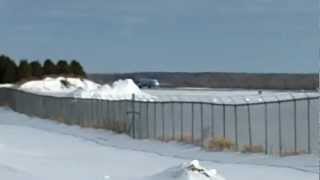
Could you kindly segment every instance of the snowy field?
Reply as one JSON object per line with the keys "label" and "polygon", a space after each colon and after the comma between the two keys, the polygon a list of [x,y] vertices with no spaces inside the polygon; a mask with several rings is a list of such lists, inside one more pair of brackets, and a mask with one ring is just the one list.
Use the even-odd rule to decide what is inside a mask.
{"label": "snowy field", "polygon": [[[141,89],[130,79],[120,79],[110,84],[98,84],[92,81],[85,79],[60,77],[52,78],[47,77],[46,79],[30,81],[16,87],[12,87],[24,91],[44,95],[64,97],[84,98],[95,99],[117,100],[132,99],[132,95],[135,94],[136,100],[149,101],[178,101],[209,102],[230,104],[239,103],[250,103],[265,101],[290,100],[294,98],[298,98],[315,97],[319,95],[317,93],[307,92],[283,91],[276,91],[264,90],[260,93],[256,90],[241,90],[219,89],[183,88],[177,89]],[[9,87],[11,86],[5,85],[2,87]]]}
{"label": "snowy field", "polygon": [[293,91],[261,90],[259,93],[259,90],[250,90],[228,89],[216,89],[194,88],[179,88],[177,89],[143,89],[142,91],[154,97],[157,97],[158,100],[167,101],[178,101],[209,102],[230,104],[245,103],[249,102],[250,103],[262,102],[263,101],[268,102],[272,102],[280,100],[290,100],[294,98],[299,99],[299,98],[316,97],[319,95],[315,92]]}
{"label": "snowy field", "polygon": [[[16,113],[4,108],[0,108],[0,179],[7,180],[103,180],[107,179],[116,180],[139,180],[143,179],[152,180],[167,180],[176,179],[182,180],[181,174],[172,173],[172,169],[168,171],[166,169],[178,166],[182,163],[197,159],[208,169],[215,169],[228,180],[317,180],[317,157],[310,155],[287,157],[282,158],[262,155],[253,154],[249,155],[237,153],[220,153],[206,152],[195,146],[175,143],[176,142],[162,143],[157,141],[143,140],[134,140],[125,135],[120,135],[104,130],[85,129],[77,126],[69,126],[46,120],[28,117],[24,115]],[[206,179],[202,176],[190,178],[190,180],[196,180]]]}
{"label": "snowy field", "polygon": [[[157,97],[166,96],[187,97],[237,97],[258,96],[262,96],[260,95],[268,96],[282,96],[290,94],[295,95],[302,94],[306,92],[301,91],[302,92],[296,91],[287,91],[265,90],[261,90],[262,94],[259,94],[259,90],[249,90],[233,89],[235,90],[229,89],[220,89],[198,88],[178,88],[176,89],[143,89],[143,92],[145,92],[154,96],[159,96]],[[307,92],[306,93],[310,93],[311,92]]]}

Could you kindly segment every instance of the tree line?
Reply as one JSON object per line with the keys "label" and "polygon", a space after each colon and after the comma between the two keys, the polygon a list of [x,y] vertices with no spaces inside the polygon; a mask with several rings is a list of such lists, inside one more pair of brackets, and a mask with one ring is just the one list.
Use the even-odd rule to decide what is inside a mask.
{"label": "tree line", "polygon": [[319,85],[318,74],[299,74],[277,73],[234,73],[212,72],[194,72],[190,73],[186,72],[139,72],[137,73],[130,73],[96,74],[89,74],[88,78],[94,81],[101,83],[110,83],[118,79],[124,79],[129,78],[136,79],[149,78],[153,78],[159,80],[162,87],[176,88],[177,87],[193,87],[216,88],[245,89],[268,89],[291,90],[316,90]]}
{"label": "tree line", "polygon": [[55,76],[59,75],[66,76],[74,76],[83,78],[87,76],[81,64],[77,60],[73,60],[69,63],[68,61],[64,60],[60,60],[55,63],[50,59],[46,59],[42,65],[38,60],[32,61],[28,61],[27,59],[21,60],[18,65],[13,59],[8,56],[4,55],[0,55],[0,83],[15,83],[23,80],[34,79],[39,79],[48,76]]}

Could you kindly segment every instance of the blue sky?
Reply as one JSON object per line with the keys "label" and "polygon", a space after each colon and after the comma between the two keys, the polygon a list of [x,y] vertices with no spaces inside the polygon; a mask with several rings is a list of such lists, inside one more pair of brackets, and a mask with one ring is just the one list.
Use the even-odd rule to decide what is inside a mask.
{"label": "blue sky", "polygon": [[53,0],[0,0],[0,53],[5,53],[17,59],[25,58],[42,60],[48,57],[54,59],[78,59],[89,72],[125,72],[148,71],[213,71],[246,72],[313,72],[317,71],[319,40],[318,22],[319,10],[318,0],[182,0]]}

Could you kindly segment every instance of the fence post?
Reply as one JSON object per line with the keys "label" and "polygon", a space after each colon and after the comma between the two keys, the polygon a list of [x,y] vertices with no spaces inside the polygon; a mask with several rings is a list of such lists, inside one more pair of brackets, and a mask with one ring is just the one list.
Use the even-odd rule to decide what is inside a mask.
{"label": "fence post", "polygon": [[[95,114],[94,107],[94,101],[93,103],[94,100],[93,99],[89,99],[90,105],[90,119],[88,121],[88,125],[89,127],[93,127],[94,121],[95,123],[95,117],[94,119]],[[64,104],[63,102],[62,104]]]}
{"label": "fence post", "polygon": [[216,105],[212,104],[211,105],[211,130],[212,128],[211,135],[211,136],[214,140],[215,136],[215,132],[213,131],[215,131],[215,127],[214,122],[215,124],[214,110],[214,106]]}
{"label": "fence post", "polygon": [[106,104],[105,105],[105,100],[101,99],[100,104],[101,102],[101,111],[100,115],[101,117],[100,116],[101,120],[101,126],[104,130],[105,127],[104,124],[104,120],[105,116],[104,115]]}
{"label": "fence post", "polygon": [[180,136],[181,141],[183,141],[183,103],[180,103],[180,122],[181,130],[180,134],[181,138]]}
{"label": "fence post", "polygon": [[112,102],[112,116],[113,114],[112,123],[112,128],[114,132],[116,130],[117,116],[117,100],[110,101]]}
{"label": "fence post", "polygon": [[174,102],[171,102],[171,109],[172,123],[172,139],[175,140],[175,119],[174,106]]}
{"label": "fence post", "polygon": [[145,123],[143,120],[142,112],[143,112],[142,104],[141,100],[137,103],[139,104],[138,108],[139,106],[139,111],[135,112],[136,114],[137,112],[139,119],[138,117],[139,121],[138,123],[139,131],[139,137],[137,138],[145,138],[143,137],[144,135],[144,130],[142,129],[143,125],[143,123]]}
{"label": "fence post", "polygon": [[203,103],[201,103],[200,106],[200,116],[201,130],[201,146],[204,146],[204,130],[203,125],[204,127],[203,123],[203,119],[204,121],[203,116]]}
{"label": "fence post", "polygon": [[297,102],[295,98],[293,102],[294,104],[294,152],[297,153]]}
{"label": "fence post", "polygon": [[279,143],[279,153],[281,157],[282,154],[282,127],[281,123],[282,125],[281,120],[282,122],[281,115],[281,103],[282,102],[278,101],[278,130],[279,138],[278,136],[279,140],[278,139]]}
{"label": "fence post", "polygon": [[238,138],[239,140],[238,133],[238,117],[237,110],[238,108],[236,104],[234,106],[234,110],[235,124],[235,139],[236,149],[238,152],[239,148],[239,142]]}
{"label": "fence post", "polygon": [[157,104],[158,103],[154,102],[154,115],[153,130],[153,134],[155,139],[157,139]]}
{"label": "fence post", "polygon": [[247,101],[247,107],[248,121],[248,127],[249,141],[249,146],[252,147],[252,130],[251,123],[252,125],[251,120],[251,110],[250,105]]}
{"label": "fence post", "polygon": [[268,105],[264,100],[264,106],[265,112],[264,110],[265,129],[265,154],[268,154]]}
{"label": "fence post", "polygon": [[115,113],[113,112],[115,112],[114,107],[114,100],[110,100],[109,103],[110,107],[109,111],[110,115],[110,119],[109,123],[110,125],[110,129],[113,130],[114,126]]}
{"label": "fence post", "polygon": [[122,117],[121,118],[123,122],[126,122],[126,114],[127,110],[126,106],[126,102],[127,101],[123,100],[121,102],[121,109]]}
{"label": "fence post", "polygon": [[107,127],[110,131],[111,128],[111,112],[110,114],[111,110],[111,104],[110,100],[107,100],[107,122],[106,120]]}
{"label": "fence post", "polygon": [[101,100],[102,105],[101,109],[102,107],[101,112],[101,125],[104,130],[106,127],[106,122],[105,124],[106,118],[106,116],[104,112],[106,112],[106,101],[105,100]]}
{"label": "fence post", "polygon": [[192,121],[191,124],[192,128],[191,126],[192,130],[191,135],[192,140],[191,140],[194,145],[194,104],[192,101],[191,106],[191,114],[192,112],[191,121]]}
{"label": "fence post", "polygon": [[311,103],[309,97],[307,100],[307,107],[308,111],[307,116],[307,120],[308,136],[308,153],[311,153],[311,133],[310,129],[311,131],[311,126],[310,122],[311,118],[310,119],[311,115],[310,116],[311,112],[310,103]]}
{"label": "fence post", "polygon": [[162,140],[165,140],[165,120],[164,113],[165,115],[164,111],[165,105],[164,103],[161,103],[161,112],[162,116],[161,114],[162,122]]}
{"label": "fence post", "polygon": [[223,104],[223,120],[222,118],[223,122],[223,137],[225,140],[226,136],[226,106],[227,105]]}
{"label": "fence post", "polygon": [[[117,107],[118,105],[117,110],[118,108],[117,112],[118,116],[117,115],[117,120],[119,124],[119,126],[121,126],[120,123],[121,125],[121,118],[122,120],[121,113],[121,100],[117,100]],[[120,131],[121,131],[121,127],[120,127]]]}
{"label": "fence post", "polygon": [[150,133],[149,130],[150,132],[149,123],[149,101],[146,101],[146,120],[147,134],[147,138],[150,138]]}
{"label": "fence post", "polygon": [[132,107],[132,113],[133,111],[132,116],[132,120],[133,134],[133,138],[136,138],[136,131],[135,133],[136,129],[135,114],[135,94],[132,94],[132,105],[131,103]]}

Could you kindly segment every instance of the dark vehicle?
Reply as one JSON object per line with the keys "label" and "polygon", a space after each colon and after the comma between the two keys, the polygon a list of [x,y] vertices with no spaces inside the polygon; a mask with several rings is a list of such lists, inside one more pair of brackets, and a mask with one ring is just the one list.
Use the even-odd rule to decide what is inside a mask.
{"label": "dark vehicle", "polygon": [[141,88],[158,88],[160,85],[159,81],[155,79],[140,79],[137,81],[137,85]]}

